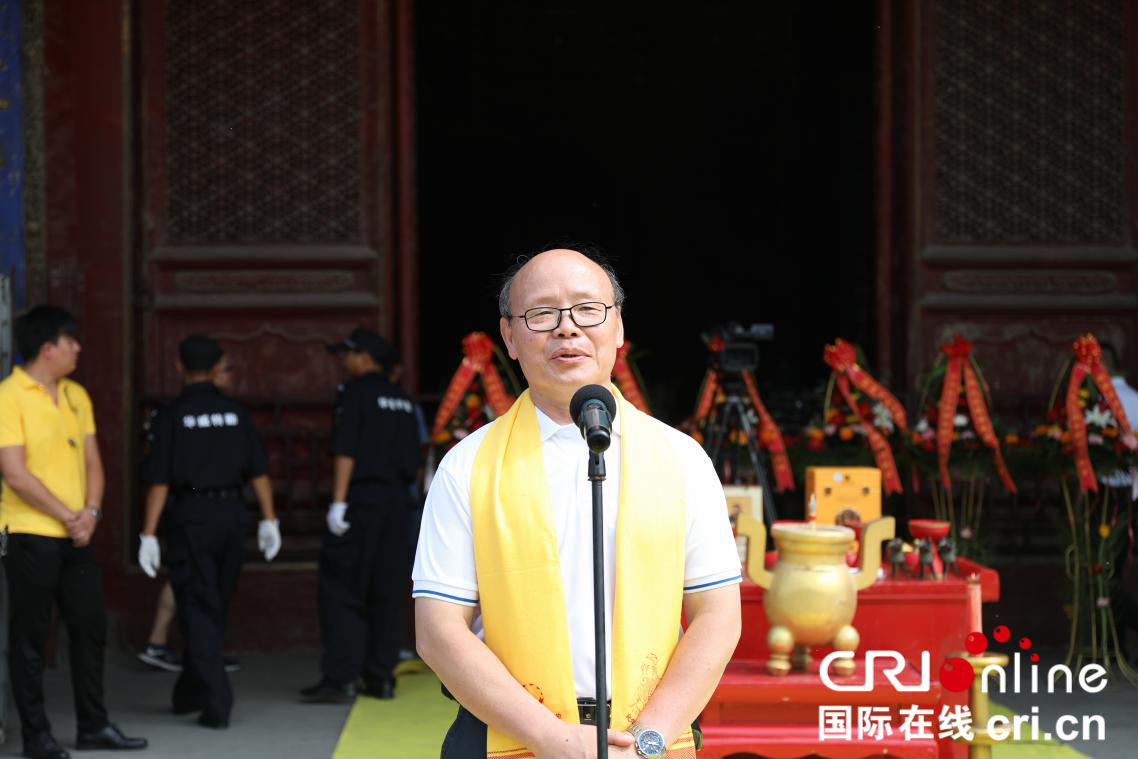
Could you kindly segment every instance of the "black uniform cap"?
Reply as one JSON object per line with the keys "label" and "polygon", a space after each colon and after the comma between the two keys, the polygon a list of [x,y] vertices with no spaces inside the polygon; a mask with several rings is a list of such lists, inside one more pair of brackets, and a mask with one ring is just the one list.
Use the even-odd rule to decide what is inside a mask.
{"label": "black uniform cap", "polygon": [[328,345],[328,351],[332,353],[355,352],[366,352],[381,366],[386,370],[390,370],[398,355],[396,349],[383,337],[371,330],[363,327],[356,327],[343,341]]}
{"label": "black uniform cap", "polygon": [[223,354],[223,350],[212,338],[202,335],[192,335],[180,341],[179,350],[179,357],[184,368],[187,372],[194,373],[208,372],[219,362]]}

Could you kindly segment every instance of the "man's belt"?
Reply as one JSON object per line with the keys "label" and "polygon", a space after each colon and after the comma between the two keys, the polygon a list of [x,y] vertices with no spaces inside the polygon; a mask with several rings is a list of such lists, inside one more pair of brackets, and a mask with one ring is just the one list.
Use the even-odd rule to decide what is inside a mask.
{"label": "man's belt", "polygon": [[[579,718],[581,724],[590,725],[596,725],[597,703],[594,698],[578,698],[577,703]],[[440,683],[442,694],[452,700],[456,700],[446,687]],[[611,701],[606,703],[606,709],[611,721]]]}
{"label": "man's belt", "polygon": [[[577,698],[577,706],[579,715],[580,723],[584,725],[595,725],[597,714],[597,701],[593,698]],[[606,712],[611,719],[611,701],[606,702]]]}
{"label": "man's belt", "polygon": [[176,495],[186,497],[212,499],[223,499],[240,498],[242,494],[241,488],[237,487],[207,488],[198,488],[188,485],[182,485],[175,488]]}

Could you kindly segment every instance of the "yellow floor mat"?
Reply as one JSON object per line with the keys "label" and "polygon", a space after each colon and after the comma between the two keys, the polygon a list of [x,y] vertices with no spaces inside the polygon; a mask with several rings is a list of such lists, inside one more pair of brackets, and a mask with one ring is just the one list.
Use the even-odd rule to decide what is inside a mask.
{"label": "yellow floor mat", "polygon": [[443,739],[457,711],[457,704],[441,695],[438,678],[421,661],[403,662],[396,670],[398,681],[395,699],[380,700],[364,696],[358,697],[350,713],[332,759],[438,759]]}

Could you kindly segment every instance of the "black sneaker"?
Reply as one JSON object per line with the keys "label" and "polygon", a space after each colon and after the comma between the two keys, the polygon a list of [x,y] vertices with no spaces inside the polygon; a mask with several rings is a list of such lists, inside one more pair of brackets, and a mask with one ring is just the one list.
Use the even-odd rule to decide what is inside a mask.
{"label": "black sneaker", "polygon": [[150,644],[145,650],[137,655],[139,660],[150,666],[164,671],[177,673],[182,671],[183,667],[180,661],[174,657],[166,646],[158,646]]}
{"label": "black sneaker", "polygon": [[224,657],[224,668],[227,673],[231,673],[239,671],[241,667],[239,662],[236,658]]}
{"label": "black sneaker", "polygon": [[323,678],[319,683],[301,690],[300,695],[301,700],[308,703],[346,703],[354,700],[357,692],[355,685],[350,683],[342,685]]}

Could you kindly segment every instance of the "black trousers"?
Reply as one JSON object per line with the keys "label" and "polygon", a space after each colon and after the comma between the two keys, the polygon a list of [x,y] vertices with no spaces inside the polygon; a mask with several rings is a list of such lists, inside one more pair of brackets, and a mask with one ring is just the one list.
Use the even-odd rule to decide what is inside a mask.
{"label": "black trousers", "polygon": [[228,720],[233,704],[233,694],[223,659],[224,634],[229,605],[241,570],[246,519],[243,502],[235,499],[213,499],[184,497],[174,501],[167,523],[167,552],[166,563],[177,606],[177,616],[185,647],[182,672],[175,684],[172,700],[175,709],[188,711],[200,709],[209,718]]}
{"label": "black trousers", "polygon": [[460,706],[455,720],[449,729],[445,737],[441,748],[440,759],[480,759],[486,756],[487,742],[487,725],[481,721],[464,708]]}
{"label": "black trousers", "polygon": [[402,640],[402,606],[409,576],[407,534],[409,495],[404,487],[392,487],[380,504],[350,503],[345,518],[351,528],[340,537],[325,531],[319,563],[318,601],[324,651],[321,666],[322,676],[340,685],[353,683],[362,676],[367,684],[376,685],[392,678]]}
{"label": "black trousers", "polygon": [[68,633],[72,686],[79,732],[96,732],[108,723],[103,690],[103,672],[107,621],[104,603],[101,572],[91,544],[81,548],[75,547],[69,538],[56,538],[25,534],[11,534],[4,563],[9,588],[10,614],[9,667],[14,697],[21,719],[21,730],[24,740],[51,729],[45,710],[43,686],[44,651],[50,628],[53,607],[57,602]]}

